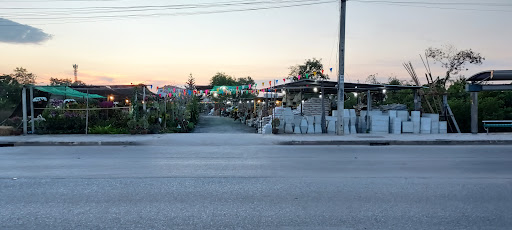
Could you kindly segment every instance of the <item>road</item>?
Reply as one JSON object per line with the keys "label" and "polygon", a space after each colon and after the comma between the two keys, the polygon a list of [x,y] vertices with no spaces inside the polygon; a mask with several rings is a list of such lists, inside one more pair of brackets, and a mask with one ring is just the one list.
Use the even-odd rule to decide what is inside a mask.
{"label": "road", "polygon": [[200,146],[188,147],[156,146],[120,147],[30,147],[0,148],[0,229],[512,229],[512,147],[508,146],[325,146]]}
{"label": "road", "polygon": [[199,122],[194,130],[194,133],[232,133],[230,134],[237,133],[256,133],[256,128],[250,127],[242,123],[238,120],[234,122],[234,119],[229,117],[209,116],[201,116]]}

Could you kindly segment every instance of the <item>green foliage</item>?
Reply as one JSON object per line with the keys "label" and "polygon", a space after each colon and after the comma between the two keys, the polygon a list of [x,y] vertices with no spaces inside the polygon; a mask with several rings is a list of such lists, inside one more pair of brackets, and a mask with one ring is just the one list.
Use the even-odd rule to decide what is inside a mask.
{"label": "green foliage", "polygon": [[450,81],[452,76],[455,76],[464,70],[468,70],[464,65],[469,64],[481,65],[485,59],[480,53],[475,52],[471,49],[465,50],[458,50],[453,46],[449,45],[442,48],[428,48],[425,53],[426,57],[434,59],[435,62],[439,62],[446,70],[445,77],[437,80],[445,89],[447,83]]}
{"label": "green foliage", "polygon": [[211,86],[236,86],[237,84],[236,79],[230,76],[225,74],[226,73],[220,73],[220,72],[211,78],[210,83]]}
{"label": "green foliage", "polygon": [[16,67],[18,68],[15,68],[14,73],[11,75],[21,84],[27,85],[30,84],[35,84],[35,81],[37,77],[35,74],[29,73],[28,72],[25,68],[20,67]]}
{"label": "green foliage", "polygon": [[187,90],[191,90],[192,91],[196,89],[195,80],[195,78],[191,75],[193,74],[190,74],[188,79],[186,83],[186,88]]}
{"label": "green foliage", "polygon": [[345,103],[344,102],[345,109],[354,109],[357,104],[357,98],[354,93],[348,93],[350,94],[346,94]]}
{"label": "green foliage", "polygon": [[245,78],[238,78],[236,81],[236,85],[240,86],[243,85],[250,85],[248,84],[254,85],[255,83],[255,81],[249,76]]}
{"label": "green foliage", "polygon": [[301,75],[301,79],[305,79],[308,75],[308,79],[317,80],[328,80],[329,76],[323,73],[322,72],[323,68],[323,64],[321,63],[321,59],[312,58],[314,59],[310,59],[306,60],[304,64],[294,66],[290,67],[290,77],[288,77],[289,80],[296,81],[298,80],[298,75]]}
{"label": "green foliage", "polygon": [[113,125],[110,125],[106,126],[95,126],[91,128],[89,128],[89,134],[127,134],[128,132],[126,129],[122,128],[118,128],[111,126]]}
{"label": "green foliage", "polygon": [[[491,92],[479,92],[479,109],[478,114],[480,131],[483,132],[483,127],[480,125],[483,120],[508,120],[512,119],[512,92],[508,91],[502,92],[493,91]],[[466,80],[463,77],[455,81],[448,89],[448,102],[453,113],[462,132],[471,132],[471,105],[470,94],[465,91]]]}
{"label": "green foliage", "polygon": [[275,117],[272,121],[272,127],[275,128],[279,127],[280,123],[280,119],[276,118]]}
{"label": "green foliage", "polygon": [[3,110],[7,110],[12,112],[12,111],[21,101],[21,97],[22,85],[14,78],[9,75],[3,75],[5,76],[0,76],[0,109]]}

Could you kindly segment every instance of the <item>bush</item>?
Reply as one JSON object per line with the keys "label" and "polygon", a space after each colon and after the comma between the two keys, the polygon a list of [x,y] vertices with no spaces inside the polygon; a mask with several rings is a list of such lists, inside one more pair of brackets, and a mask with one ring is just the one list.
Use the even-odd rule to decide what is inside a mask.
{"label": "bush", "polygon": [[89,133],[92,134],[126,134],[128,133],[126,129],[113,127],[112,125],[107,125],[109,126],[95,126],[91,128],[89,128]]}

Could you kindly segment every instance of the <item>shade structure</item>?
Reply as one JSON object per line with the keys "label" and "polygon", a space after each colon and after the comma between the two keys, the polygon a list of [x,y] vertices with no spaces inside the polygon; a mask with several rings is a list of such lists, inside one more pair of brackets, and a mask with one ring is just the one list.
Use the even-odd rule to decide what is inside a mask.
{"label": "shade structure", "polygon": [[36,86],[35,89],[55,95],[59,95],[68,97],[85,98],[105,98],[105,97],[95,94],[89,94],[80,92],[68,87],[64,86]]}

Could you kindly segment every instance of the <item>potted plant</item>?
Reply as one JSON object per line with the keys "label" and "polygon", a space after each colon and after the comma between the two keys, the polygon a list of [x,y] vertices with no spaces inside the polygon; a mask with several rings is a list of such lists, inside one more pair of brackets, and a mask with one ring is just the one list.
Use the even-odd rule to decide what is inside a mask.
{"label": "potted plant", "polygon": [[272,133],[274,134],[278,134],[279,129],[278,128],[280,124],[280,120],[278,118],[274,118],[272,121]]}
{"label": "potted plant", "polygon": [[136,120],[134,119],[132,119],[128,121],[127,124],[128,128],[130,129],[130,133],[133,135],[137,133],[137,125],[138,127]]}

